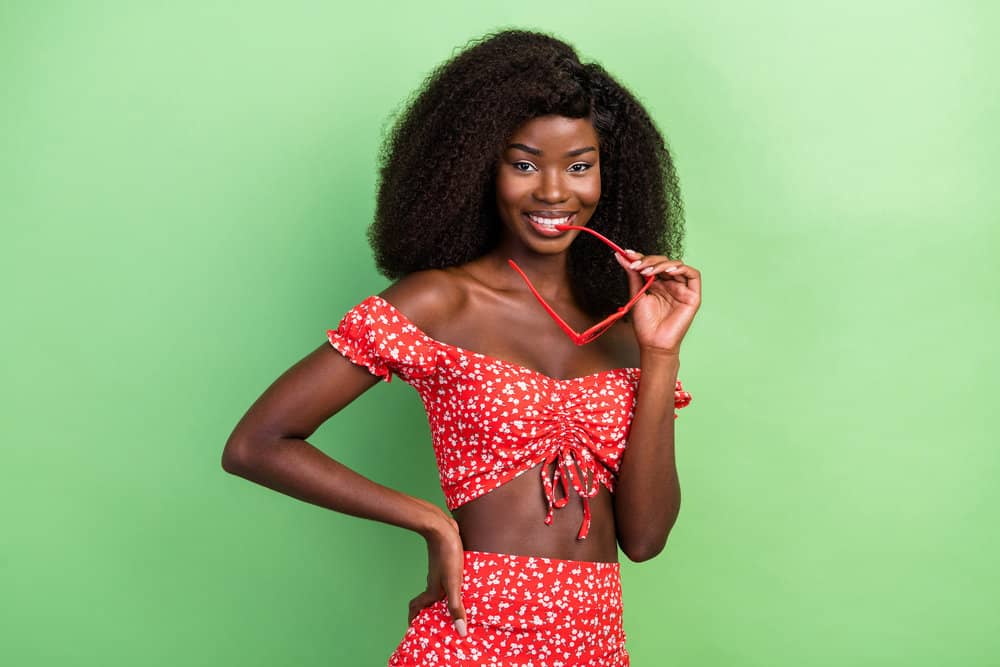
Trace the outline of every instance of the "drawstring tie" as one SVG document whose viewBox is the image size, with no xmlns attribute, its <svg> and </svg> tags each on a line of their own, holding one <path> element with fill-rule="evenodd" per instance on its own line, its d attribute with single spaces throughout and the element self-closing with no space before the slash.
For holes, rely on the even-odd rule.
<svg viewBox="0 0 1000 667">
<path fill-rule="evenodd" d="M 569 501 L 569 484 L 582 497 L 584 517 L 577 539 L 582 541 L 588 535 L 591 519 L 589 499 L 598 493 L 600 486 L 596 478 L 594 457 L 590 450 L 580 442 L 581 436 L 577 433 L 575 437 L 560 439 L 559 445 L 546 458 L 541 468 L 541 477 L 549 510 L 544 521 L 547 526 L 552 524 L 554 510 L 564 507 Z M 556 497 L 556 483 L 562 486 L 562 497 Z M 551 466 L 555 466 L 551 478 L 548 471 Z"/>
</svg>

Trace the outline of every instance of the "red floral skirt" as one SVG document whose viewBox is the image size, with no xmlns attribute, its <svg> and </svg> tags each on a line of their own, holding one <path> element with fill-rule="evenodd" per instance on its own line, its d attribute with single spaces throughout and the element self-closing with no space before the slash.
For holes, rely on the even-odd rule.
<svg viewBox="0 0 1000 667">
<path fill-rule="evenodd" d="M 464 638 L 457 636 L 444 599 L 425 608 L 415 617 L 388 663 L 390 667 L 434 665 L 463 666 L 496 665 L 527 667 L 628 667 L 629 660 L 622 623 L 620 568 L 618 563 L 591 562 L 472 551 L 465 551 L 462 598 L 466 613 L 468 635 Z"/>
</svg>

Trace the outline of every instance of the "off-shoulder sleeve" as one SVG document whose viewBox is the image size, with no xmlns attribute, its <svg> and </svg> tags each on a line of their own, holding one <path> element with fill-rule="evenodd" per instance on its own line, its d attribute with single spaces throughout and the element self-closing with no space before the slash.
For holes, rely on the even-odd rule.
<svg viewBox="0 0 1000 667">
<path fill-rule="evenodd" d="M 680 409 L 686 407 L 691 403 L 692 397 L 690 393 L 684 391 L 680 380 L 678 379 L 675 386 L 675 409 Z M 675 420 L 678 416 L 675 411 Z"/>
<path fill-rule="evenodd" d="M 366 299 L 352 308 L 344 315 L 336 329 L 327 330 L 327 337 L 331 345 L 352 362 L 365 368 L 374 375 L 389 383 L 394 373 L 406 381 L 431 375 L 437 371 L 438 345 L 384 299 L 376 295 Z"/>
</svg>

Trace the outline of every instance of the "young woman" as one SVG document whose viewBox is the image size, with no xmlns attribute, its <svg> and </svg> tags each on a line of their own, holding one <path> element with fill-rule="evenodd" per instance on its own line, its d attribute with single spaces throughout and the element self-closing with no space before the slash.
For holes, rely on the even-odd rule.
<svg viewBox="0 0 1000 667">
<path fill-rule="evenodd" d="M 383 155 L 375 221 L 368 232 L 379 269 L 396 283 L 352 307 L 320 347 L 285 372 L 248 410 L 225 445 L 225 470 L 313 504 L 416 531 L 427 540 L 427 588 L 410 601 L 409 626 L 389 665 L 628 665 L 622 626 L 618 548 L 634 561 L 650 560 L 662 550 L 679 511 L 680 494 L 674 457 L 674 410 L 691 402 L 677 378 L 681 343 L 700 305 L 700 271 L 677 260 L 683 235 L 681 200 L 672 160 L 662 137 L 638 101 L 597 64 L 582 64 L 571 46 L 544 34 L 505 30 L 474 43 L 433 72 L 388 135 Z M 321 424 L 375 384 L 395 375 L 415 386 L 426 408 L 449 515 L 433 504 L 380 485 L 343 466 L 305 441 Z"/>
</svg>

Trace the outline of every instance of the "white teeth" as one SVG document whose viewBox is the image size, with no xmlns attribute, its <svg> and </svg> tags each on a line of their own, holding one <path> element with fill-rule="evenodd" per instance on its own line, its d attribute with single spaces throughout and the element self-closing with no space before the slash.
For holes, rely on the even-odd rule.
<svg viewBox="0 0 1000 667">
<path fill-rule="evenodd" d="M 528 214 L 528 217 L 533 221 L 540 225 L 548 227 L 552 227 L 556 225 L 567 224 L 567 222 L 571 216 L 559 218 L 543 218 Z"/>
</svg>

